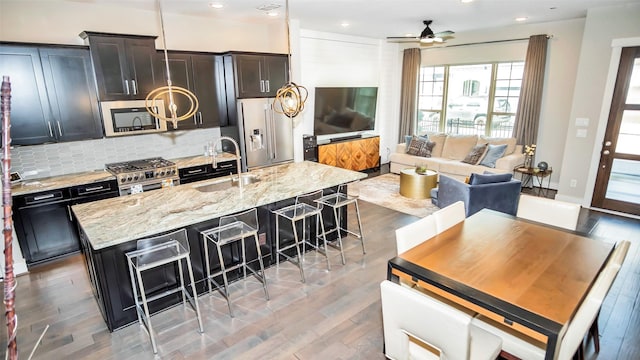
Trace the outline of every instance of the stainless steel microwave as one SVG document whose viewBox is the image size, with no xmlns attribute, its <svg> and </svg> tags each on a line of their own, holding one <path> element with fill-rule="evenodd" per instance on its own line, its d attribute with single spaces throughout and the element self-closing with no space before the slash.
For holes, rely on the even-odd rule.
<svg viewBox="0 0 640 360">
<path fill-rule="evenodd" d="M 105 101 L 100 103 L 104 126 L 105 134 L 107 137 L 132 135 L 163 132 L 167 130 L 167 126 L 166 122 L 151 115 L 146 109 L 144 100 L 130 100 L 126 101 Z M 162 100 L 156 100 L 158 114 L 164 117 L 164 104 Z"/>
</svg>

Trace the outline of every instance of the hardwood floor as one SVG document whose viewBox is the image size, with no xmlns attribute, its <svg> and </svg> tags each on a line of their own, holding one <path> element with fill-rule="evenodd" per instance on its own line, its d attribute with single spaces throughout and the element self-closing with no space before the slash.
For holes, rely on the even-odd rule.
<svg viewBox="0 0 640 360">
<path fill-rule="evenodd" d="M 55 263 L 34 269 L 27 275 L 19 277 L 16 302 L 19 319 L 18 344 L 21 356 L 26 359 L 44 328 L 50 325 L 33 359 L 269 359 L 384 359 L 379 284 L 386 276 L 386 261 L 396 255 L 394 229 L 413 221 L 415 217 L 361 201 L 360 205 L 368 253 L 363 256 L 359 241 L 350 237 L 345 241 L 347 264 L 342 266 L 337 250 L 330 251 L 332 270 L 327 272 L 324 256 L 307 253 L 305 264 L 306 284 L 301 284 L 297 267 L 289 263 L 267 269 L 270 300 L 266 302 L 260 283 L 251 278 L 231 284 L 231 296 L 236 318 L 230 318 L 225 300 L 217 294 L 200 296 L 199 300 L 205 331 L 202 335 L 198 333 L 194 313 L 189 306 L 178 306 L 151 317 L 156 334 L 160 353 L 154 358 L 147 335 L 139 325 L 135 324 L 112 333 L 107 330 L 91 292 L 82 256 L 76 255 Z M 600 317 L 601 345 L 600 355 L 595 355 L 592 342 L 587 346 L 586 359 L 640 359 L 640 221 L 583 209 L 580 222 L 580 230 L 609 241 L 630 240 L 632 244 L 624 264 L 603 306 Z M 7 332 L 1 331 L 0 340 L 5 345 Z"/>
</svg>

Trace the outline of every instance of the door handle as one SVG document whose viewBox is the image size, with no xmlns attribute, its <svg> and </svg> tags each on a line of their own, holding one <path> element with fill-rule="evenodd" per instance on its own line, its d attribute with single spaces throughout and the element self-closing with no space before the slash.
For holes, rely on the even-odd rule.
<svg viewBox="0 0 640 360">
<path fill-rule="evenodd" d="M 610 153 L 610 151 L 608 150 L 604 150 L 603 153 L 603 155 L 609 155 Z"/>
<path fill-rule="evenodd" d="M 53 134 L 51 124 L 49 121 L 47 122 L 50 136 L 51 137 L 53 138 L 54 137 Z"/>
<path fill-rule="evenodd" d="M 136 81 L 132 79 L 131 81 L 132 83 L 133 94 L 136 95 L 138 94 L 137 88 Z"/>
<path fill-rule="evenodd" d="M 55 121 L 57 122 L 58 132 L 59 130 L 59 134 L 60 136 L 64 135 L 62 133 L 60 122 L 61 121 Z"/>
<path fill-rule="evenodd" d="M 265 92 L 265 82 L 264 80 L 260 80 L 260 92 Z"/>
<path fill-rule="evenodd" d="M 72 215 L 71 212 L 70 205 L 67 205 L 68 214 L 70 222 L 71 221 L 73 221 Z"/>
<path fill-rule="evenodd" d="M 125 84 L 126 92 L 127 95 L 130 95 L 129 82 L 128 80 L 125 80 Z"/>
<path fill-rule="evenodd" d="M 270 92 L 270 85 L 269 80 L 267 80 L 265 81 L 266 87 L 266 92 Z"/>
</svg>

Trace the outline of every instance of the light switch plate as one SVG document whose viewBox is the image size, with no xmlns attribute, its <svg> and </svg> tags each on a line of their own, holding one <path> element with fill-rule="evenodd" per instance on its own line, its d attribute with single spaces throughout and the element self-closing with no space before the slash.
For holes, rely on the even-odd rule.
<svg viewBox="0 0 640 360">
<path fill-rule="evenodd" d="M 587 127 L 589 124 L 589 119 L 587 118 L 576 118 L 575 125 L 581 127 Z"/>
<path fill-rule="evenodd" d="M 585 129 L 578 129 L 576 133 L 576 137 L 581 138 L 586 138 L 587 136 L 587 130 Z"/>
</svg>

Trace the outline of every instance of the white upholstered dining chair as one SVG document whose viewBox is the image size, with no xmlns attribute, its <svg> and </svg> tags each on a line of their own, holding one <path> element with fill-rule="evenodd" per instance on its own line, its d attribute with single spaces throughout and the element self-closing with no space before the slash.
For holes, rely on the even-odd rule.
<svg viewBox="0 0 640 360">
<path fill-rule="evenodd" d="M 381 293 L 385 350 L 385 354 L 387 358 L 399 360 L 414 359 L 496 359 L 501 350 L 501 339 L 482 329 L 475 327 L 472 323 L 472 316 L 422 293 L 386 280 L 381 283 Z"/>
<path fill-rule="evenodd" d="M 623 262 L 629 247 L 629 241 L 621 241 L 616 247 L 604 268 L 597 278 L 585 299 L 570 322 L 566 332 L 560 342 L 557 359 L 562 360 L 572 359 L 577 350 L 582 353 L 583 340 L 596 320 L 604 298 L 608 292 Z M 545 359 L 545 345 L 525 336 L 506 326 L 478 314 L 471 323 L 502 338 L 502 349 L 506 352 L 522 359 Z"/>
<path fill-rule="evenodd" d="M 518 217 L 571 230 L 576 230 L 580 209 L 580 204 L 571 203 L 547 198 L 521 194 L 516 215 Z"/>
<path fill-rule="evenodd" d="M 434 215 L 430 215 L 395 230 L 397 249 L 397 253 L 400 254 L 414 247 L 437 234 L 436 221 Z"/>
<path fill-rule="evenodd" d="M 434 218 L 435 216 L 437 232 L 440 233 L 465 220 L 465 211 L 464 202 L 458 201 L 437 211 L 433 213 Z"/>
</svg>

